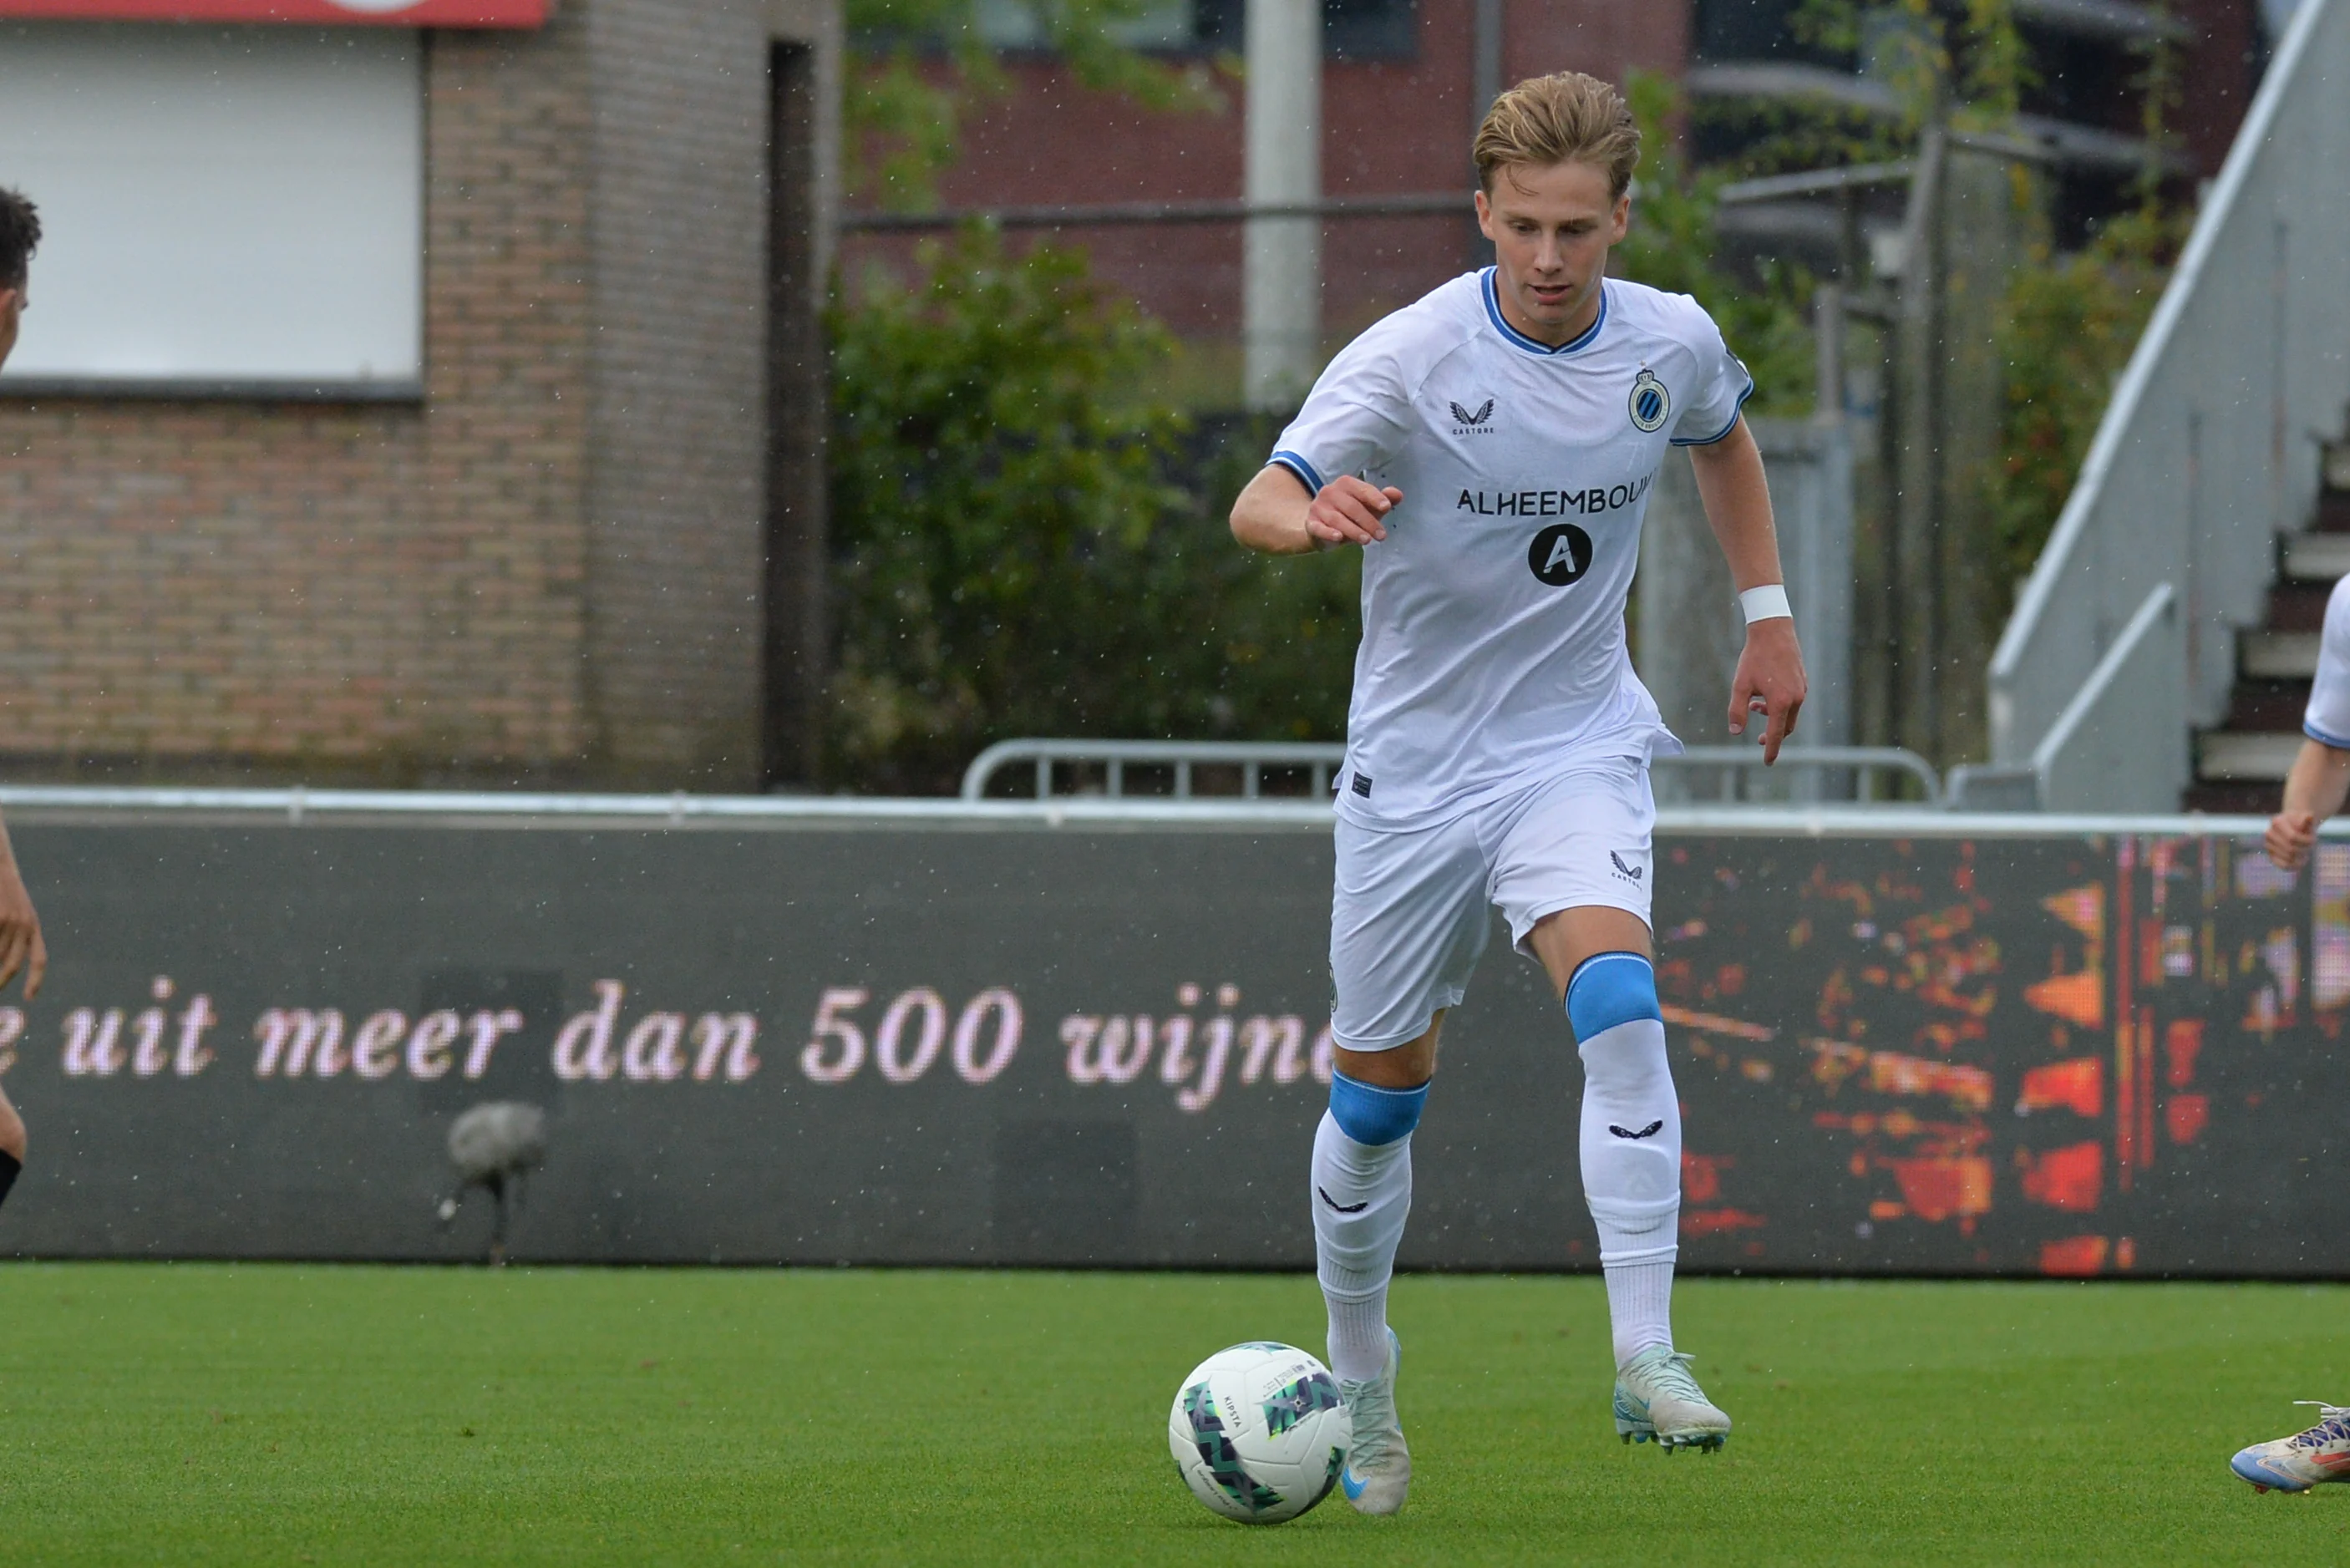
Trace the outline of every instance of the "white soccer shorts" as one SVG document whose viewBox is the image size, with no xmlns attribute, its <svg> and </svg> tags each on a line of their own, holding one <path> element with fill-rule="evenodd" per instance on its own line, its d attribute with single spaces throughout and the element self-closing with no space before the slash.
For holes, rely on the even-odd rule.
<svg viewBox="0 0 2350 1568">
<path fill-rule="evenodd" d="M 1627 758 L 1586 763 L 1435 826 L 1401 831 L 1337 822 L 1331 953 L 1335 1042 L 1347 1050 L 1374 1052 L 1399 1046 L 1424 1033 L 1437 1012 L 1459 1004 L 1488 939 L 1491 905 L 1503 912 L 1518 950 L 1541 919 L 1563 909 L 1589 906 L 1617 907 L 1648 924 L 1651 908 L 1654 803 L 1644 759 Z"/>
</svg>

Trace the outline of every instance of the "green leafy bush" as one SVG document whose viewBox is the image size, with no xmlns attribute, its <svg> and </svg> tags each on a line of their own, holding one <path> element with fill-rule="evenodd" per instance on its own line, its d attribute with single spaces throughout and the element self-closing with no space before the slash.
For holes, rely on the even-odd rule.
<svg viewBox="0 0 2350 1568">
<path fill-rule="evenodd" d="M 922 254 L 925 278 L 910 290 L 876 281 L 832 317 L 836 663 L 825 753 L 832 786 L 885 793 L 945 793 L 983 745 L 1010 736 L 1336 738 L 1342 734 L 1354 637 L 1357 561 L 1351 552 L 1278 563 L 1243 552 L 1223 524 L 1232 495 L 1262 462 L 1272 431 L 1250 421 L 1204 436 L 1151 390 L 1173 348 L 1168 334 L 1093 281 L 1082 254 L 1046 247 L 1011 258 L 993 234 L 975 228 Z"/>
<path fill-rule="evenodd" d="M 2178 237 L 2179 221 L 2149 205 L 2110 221 L 2080 253 L 2059 257 L 2041 246 L 2012 281 L 2002 302 L 1995 343 L 2005 369 L 2001 459 L 1987 488 L 2002 577 L 2011 597 L 2032 570 L 2068 497 L 2116 385 L 2165 286 Z"/>
<path fill-rule="evenodd" d="M 1625 243 L 1610 254 L 1610 273 L 1669 291 L 1691 295 L 1713 317 L 1730 348 L 1747 366 L 1757 384 L 1752 413 L 1807 412 L 1816 395 L 1811 333 L 1804 305 L 1812 289 L 1808 276 L 1794 269 L 1765 263 L 1756 279 L 1747 281 L 1715 265 L 1716 192 L 1723 181 L 1719 171 L 1692 170 L 1676 148 L 1670 127 L 1683 109 L 1679 87 L 1654 73 L 1633 71 L 1627 77 L 1627 99 L 1642 133 L 1642 158 L 1636 178 L 1631 225 Z"/>
</svg>

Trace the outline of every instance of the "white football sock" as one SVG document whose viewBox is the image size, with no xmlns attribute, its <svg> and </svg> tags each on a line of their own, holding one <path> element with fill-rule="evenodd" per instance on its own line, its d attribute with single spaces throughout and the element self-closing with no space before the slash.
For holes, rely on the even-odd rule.
<svg viewBox="0 0 2350 1568">
<path fill-rule="evenodd" d="M 1409 1134 L 1381 1145 L 1363 1145 L 1348 1136 L 1326 1110 L 1317 1128 L 1312 1158 L 1313 1208 L 1319 1278 L 1328 1314 L 1328 1349 L 1331 1369 L 1341 1381 L 1368 1381 L 1384 1372 L 1388 1355 L 1386 1303 L 1395 1257 L 1409 1210 L 1411 1184 Z"/>
<path fill-rule="evenodd" d="M 1667 1059 L 1664 1024 L 1657 1018 L 1633 1018 L 1608 1027 L 1579 1044 L 1586 1076 L 1580 1123 L 1580 1161 L 1586 1199 L 1599 1234 L 1601 1261 L 1607 1282 L 1615 1354 L 1619 1366 L 1644 1348 L 1672 1344 L 1669 1322 L 1670 1285 L 1677 1249 L 1681 1132 L 1679 1110 Z"/>
<path fill-rule="evenodd" d="M 1647 1262 L 1603 1265 L 1610 1310 L 1613 1349 L 1617 1366 L 1622 1367 L 1641 1351 L 1657 1345 L 1671 1348 L 1670 1300 L 1676 1262 L 1669 1258 Z"/>
</svg>

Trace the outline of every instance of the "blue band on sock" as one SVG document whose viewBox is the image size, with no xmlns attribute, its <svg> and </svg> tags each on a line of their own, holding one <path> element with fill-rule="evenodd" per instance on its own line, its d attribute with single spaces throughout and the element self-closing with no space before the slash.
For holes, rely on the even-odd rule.
<svg viewBox="0 0 2350 1568">
<path fill-rule="evenodd" d="M 1648 959 L 1631 951 L 1608 951 L 1587 958 L 1574 971 L 1567 988 L 1565 1006 L 1577 1042 L 1588 1040 L 1612 1027 L 1638 1019 L 1661 1020 L 1652 966 Z"/>
<path fill-rule="evenodd" d="M 1341 1131 L 1357 1143 L 1375 1147 L 1392 1143 L 1412 1133 L 1419 1119 L 1429 1093 L 1429 1083 L 1409 1089 L 1390 1089 L 1367 1085 L 1334 1072 L 1328 1108 Z"/>
</svg>

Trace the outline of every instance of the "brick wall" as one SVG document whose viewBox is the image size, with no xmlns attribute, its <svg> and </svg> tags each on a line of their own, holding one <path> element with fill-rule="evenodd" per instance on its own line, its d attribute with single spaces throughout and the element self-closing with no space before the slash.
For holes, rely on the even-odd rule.
<svg viewBox="0 0 2350 1568">
<path fill-rule="evenodd" d="M 588 558 L 591 712 L 606 775 L 693 787 L 750 788 L 759 784 L 764 443 L 767 46 L 765 7 L 720 0 L 601 0 L 589 13 L 595 65 L 594 308 L 598 337 L 590 408 Z"/>
<path fill-rule="evenodd" d="M 1463 214 L 1336 220 L 1325 226 L 1325 330 L 1344 338 L 1469 266 L 1474 222 L 1466 213 L 1472 115 L 1474 0 L 1419 0 L 1417 49 L 1406 60 L 1325 60 L 1322 186 L 1330 198 L 1455 190 L 1462 192 Z M 1116 96 L 1084 91 L 1058 64 L 1032 60 L 1016 64 L 1009 95 L 972 105 L 958 162 L 941 183 L 946 205 L 1073 203 L 1240 197 L 1243 167 L 1240 84 L 1223 82 L 1229 104 L 1223 114 L 1151 114 Z M 1088 250 L 1099 273 L 1184 337 L 1237 340 L 1243 286 L 1239 224 L 1074 229 L 1055 237 Z M 1679 75 L 1688 56 L 1688 7 L 1658 0 L 1512 0 L 1505 32 L 1504 83 L 1565 67 L 1621 80 L 1628 66 Z M 878 261 L 904 269 L 911 241 L 867 234 L 843 246 L 847 275 Z"/>
<path fill-rule="evenodd" d="M 425 386 L 421 405 L 0 399 L 0 777 L 754 787 L 760 661 L 766 41 L 759 12 L 695 0 L 567 0 L 539 33 L 432 32 L 426 46 Z"/>
</svg>

